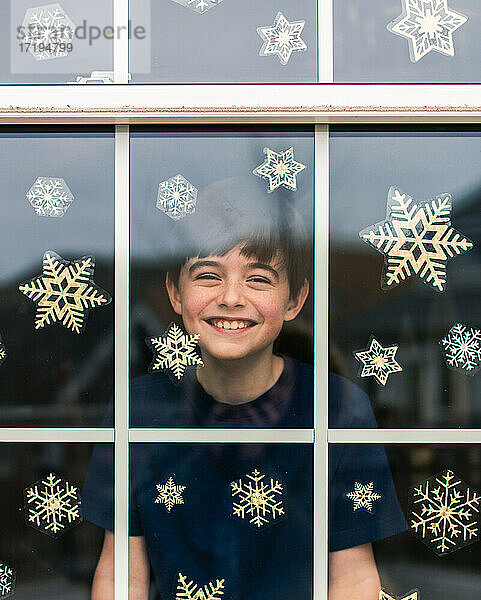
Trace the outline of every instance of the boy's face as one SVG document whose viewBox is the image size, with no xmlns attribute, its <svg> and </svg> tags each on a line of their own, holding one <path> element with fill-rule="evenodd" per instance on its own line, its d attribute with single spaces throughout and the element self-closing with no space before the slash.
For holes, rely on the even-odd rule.
<svg viewBox="0 0 481 600">
<path fill-rule="evenodd" d="M 243 256 L 238 245 L 224 255 L 190 259 L 181 270 L 178 287 L 167 278 L 167 289 L 174 310 L 182 316 L 185 327 L 190 334 L 200 334 L 199 344 L 203 353 L 207 353 L 216 359 L 235 360 L 268 352 L 272 354 L 272 345 L 280 332 L 284 321 L 293 319 L 301 309 L 308 292 L 307 280 L 297 298 L 291 299 L 286 269 L 278 258 L 267 264 L 258 263 L 256 259 Z"/>
</svg>

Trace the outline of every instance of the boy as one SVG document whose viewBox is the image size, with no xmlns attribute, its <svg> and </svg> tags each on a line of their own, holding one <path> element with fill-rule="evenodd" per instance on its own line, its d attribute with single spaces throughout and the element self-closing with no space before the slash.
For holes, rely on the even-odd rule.
<svg viewBox="0 0 481 600">
<path fill-rule="evenodd" d="M 267 197 L 259 181 L 228 180 L 212 185 L 199 196 L 196 213 L 177 224 L 174 239 L 182 244 L 167 270 L 166 287 L 171 305 L 189 335 L 197 334 L 204 367 L 186 373 L 179 387 L 163 374 L 149 374 L 133 381 L 131 390 L 131 425 L 135 427 L 210 427 L 311 428 L 313 424 L 313 367 L 274 352 L 284 322 L 297 318 L 308 296 L 312 247 L 296 210 L 282 198 Z M 312 599 L 312 480 L 313 466 L 312 447 L 308 444 L 155 444 L 134 444 L 131 453 L 130 600 L 147 600 L 151 568 L 162 600 L 174 599 L 179 591 L 179 572 L 202 587 L 210 582 L 225 579 L 225 600 Z M 382 449 L 352 452 L 349 447 L 335 446 L 330 458 L 330 489 L 335 503 L 331 511 L 330 600 L 375 600 L 380 584 L 370 545 L 373 540 L 401 531 L 404 526 Z M 98 470 L 103 458 L 98 448 L 82 495 L 86 517 L 106 529 L 105 542 L 94 579 L 92 600 L 111 599 L 113 553 L 112 510 L 107 500 L 98 499 L 98 481 L 107 479 L 107 468 Z M 332 397 L 331 426 L 373 426 L 368 401 L 354 385 L 333 375 L 330 381 Z M 350 469 L 361 458 L 358 470 L 382 483 L 385 500 L 376 518 L 352 515 L 352 509 L 340 500 L 351 484 Z M 259 492 L 250 495 L 251 508 L 260 507 L 263 521 L 252 527 L 244 513 L 233 515 L 235 483 L 263 476 L 260 481 L 276 488 L 277 514 Z M 180 490 L 182 500 L 166 509 L 161 493 L 156 499 L 156 490 L 163 490 L 169 478 Z"/>
</svg>

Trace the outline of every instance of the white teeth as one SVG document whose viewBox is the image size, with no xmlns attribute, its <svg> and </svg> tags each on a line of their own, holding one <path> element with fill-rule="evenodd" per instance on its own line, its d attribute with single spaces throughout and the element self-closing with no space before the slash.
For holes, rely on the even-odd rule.
<svg viewBox="0 0 481 600">
<path fill-rule="evenodd" d="M 242 329 L 247 327 L 249 326 L 247 322 L 243 321 L 233 321 L 217 320 L 212 323 L 217 327 L 224 329 L 234 330 L 238 329 Z"/>
</svg>

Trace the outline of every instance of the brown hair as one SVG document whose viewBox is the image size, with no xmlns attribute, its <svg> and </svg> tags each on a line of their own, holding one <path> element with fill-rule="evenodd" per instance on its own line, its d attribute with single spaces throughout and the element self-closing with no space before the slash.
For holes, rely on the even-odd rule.
<svg viewBox="0 0 481 600">
<path fill-rule="evenodd" d="M 289 283 L 291 298 L 296 298 L 305 279 L 310 279 L 312 267 L 312 236 L 308 236 L 300 215 L 288 199 L 280 193 L 266 194 L 266 183 L 251 176 L 250 180 L 235 178 L 223 180 L 212 184 L 199 193 L 195 213 L 177 222 L 172 231 L 170 265 L 167 271 L 170 280 L 177 286 L 182 267 L 190 259 L 195 257 L 204 258 L 210 255 L 222 256 L 240 244 L 242 255 L 267 264 L 279 255 L 286 270 Z"/>
</svg>

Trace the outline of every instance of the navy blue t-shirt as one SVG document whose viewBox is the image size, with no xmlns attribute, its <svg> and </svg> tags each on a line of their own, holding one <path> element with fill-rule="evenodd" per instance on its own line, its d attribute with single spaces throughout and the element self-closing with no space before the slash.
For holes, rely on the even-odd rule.
<svg viewBox="0 0 481 600">
<path fill-rule="evenodd" d="M 278 600 L 307 600 L 312 598 L 313 549 L 313 449 L 311 444 L 159 444 L 135 443 L 131 445 L 130 463 L 131 469 L 130 534 L 145 536 L 149 556 L 161 598 L 175 598 L 178 573 L 201 585 L 225 578 L 224 600 L 264 600 L 268 597 Z M 218 403 L 205 392 L 194 376 L 178 387 L 162 374 L 141 376 L 131 384 L 131 425 L 137 427 L 312 427 L 313 393 L 312 366 L 286 358 L 284 371 L 273 388 L 252 402 L 237 406 Z M 406 528 L 399 506 L 382 445 L 332 445 L 329 453 L 330 551 L 352 547 L 396 534 Z M 108 446 L 99 444 L 95 449 L 82 497 L 85 518 L 106 529 L 113 530 L 112 494 L 112 455 Z M 275 500 L 282 500 L 283 514 L 272 517 L 272 510 L 266 513 L 266 523 L 259 527 L 233 514 L 232 482 L 250 483 L 255 470 L 264 477 L 259 482 L 268 486 L 279 483 L 283 494 L 274 493 Z M 330 427 L 376 427 L 375 421 L 366 395 L 354 384 L 336 375 L 330 374 Z M 372 514 L 364 510 L 354 511 L 352 502 L 345 495 L 357 482 L 373 483 L 381 498 Z M 169 512 L 164 504 L 155 502 L 158 495 L 157 484 L 164 485 L 171 476 L 176 485 L 184 486 L 182 504 L 174 504 Z"/>
</svg>

